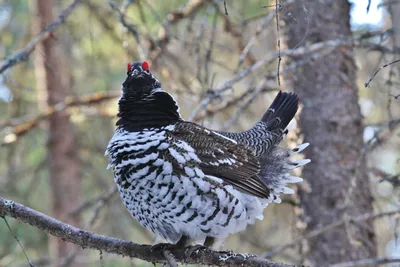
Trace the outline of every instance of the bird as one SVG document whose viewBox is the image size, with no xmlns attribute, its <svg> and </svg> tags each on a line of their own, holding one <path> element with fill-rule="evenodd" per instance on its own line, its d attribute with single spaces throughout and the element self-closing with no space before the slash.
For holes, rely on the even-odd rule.
<svg viewBox="0 0 400 267">
<path fill-rule="evenodd" d="M 309 159 L 293 161 L 289 158 L 306 148 L 310 144 L 304 143 L 290 150 L 279 145 L 289 130 L 289 125 L 298 110 L 299 97 L 294 93 L 280 91 L 262 117 L 251 129 L 241 132 L 225 132 L 209 129 L 201 125 L 183 119 L 180 113 L 178 103 L 171 94 L 164 90 L 160 82 L 150 71 L 148 61 L 138 61 L 127 64 L 127 76 L 122 85 L 122 93 L 118 103 L 119 109 L 115 132 L 107 147 L 105 155 L 109 157 L 109 168 L 113 169 L 114 177 L 122 202 L 129 212 L 141 225 L 170 244 L 183 247 L 196 244 L 212 248 L 219 247 L 228 236 L 245 230 L 249 224 L 254 224 L 257 219 L 263 220 L 263 211 L 269 203 L 281 203 L 280 194 L 293 194 L 294 190 L 285 185 L 291 183 L 298 183 L 304 179 L 290 175 L 291 170 L 309 163 Z"/>
</svg>

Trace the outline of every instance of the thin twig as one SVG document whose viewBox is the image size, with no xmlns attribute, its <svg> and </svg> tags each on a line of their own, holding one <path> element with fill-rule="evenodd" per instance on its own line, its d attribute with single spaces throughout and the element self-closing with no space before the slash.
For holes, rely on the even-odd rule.
<svg viewBox="0 0 400 267">
<path fill-rule="evenodd" d="M 280 5 L 278 2 L 278 0 L 276 0 L 276 6 L 275 11 L 276 15 L 275 16 L 276 20 L 277 34 L 277 38 L 278 56 L 277 73 L 277 78 L 278 86 L 280 86 L 280 73 L 279 75 L 281 60 L 282 60 L 281 55 L 280 37 L 279 17 L 279 11 Z"/>
<path fill-rule="evenodd" d="M 45 27 L 45 29 L 28 43 L 24 48 L 16 52 L 12 55 L 6 58 L 0 67 L 0 74 L 4 72 L 7 69 L 23 61 L 28 60 L 29 56 L 33 52 L 36 45 L 51 36 L 52 32 L 53 32 L 57 29 L 59 25 L 63 24 L 72 12 L 83 0 L 76 0 L 66 8 L 66 9 L 62 11 L 58 18 L 53 22 Z"/>
<path fill-rule="evenodd" d="M 29 264 L 31 267 L 35 267 L 26 253 L 26 252 L 19 239 L 14 233 L 11 228 L 6 218 L 4 217 L 2 217 L 6 224 L 10 232 L 13 236 L 15 240 L 16 240 L 22 251 Z"/>
<path fill-rule="evenodd" d="M 261 91 L 269 80 L 268 78 L 264 78 L 264 79 L 255 89 L 251 90 L 252 94 L 250 98 L 243 104 L 242 104 L 228 122 L 224 124 L 224 125 L 222 128 L 223 131 L 227 130 L 232 125 L 236 122 L 245 110 L 248 109 L 251 104 L 256 100 L 259 95 Z"/>
<path fill-rule="evenodd" d="M 369 125 L 371 126 L 375 126 L 375 127 L 379 126 L 381 128 L 374 132 L 374 136 L 365 143 L 364 146 L 363 151 L 364 149 L 365 153 L 370 152 L 375 149 L 380 145 L 381 145 L 388 141 L 393 135 L 394 130 L 400 125 L 400 119 L 396 119 L 398 120 L 391 120 L 383 124 L 379 125 Z"/>
<path fill-rule="evenodd" d="M 134 37 L 138 45 L 140 44 L 140 35 L 138 31 L 137 27 L 135 24 L 129 23 L 126 20 L 126 14 L 118 8 L 114 2 L 112 1 L 107 1 L 110 7 L 118 13 L 120 22 Z"/>
<path fill-rule="evenodd" d="M 226 0 L 224 0 L 224 7 L 225 15 L 228 15 L 226 16 L 230 15 L 228 13 L 227 7 Z"/>
<path fill-rule="evenodd" d="M 96 205 L 94 209 L 93 214 L 91 218 L 86 224 L 85 229 L 92 229 L 95 223 L 99 216 L 100 212 L 109 202 L 111 198 L 117 190 L 117 186 L 113 186 L 113 187 L 109 189 L 107 193 L 99 198 L 93 203 L 96 204 Z M 63 259 L 61 266 L 64 267 L 68 267 L 73 261 L 76 257 L 80 251 L 79 247 L 75 247 L 75 249 L 71 252 L 70 252 L 68 256 Z M 87 207 L 85 205 L 81 205 L 79 210 L 77 209 L 69 214 L 71 215 L 69 216 L 75 216 L 81 212 L 82 212 L 83 208 L 83 207 Z M 102 256 L 102 250 L 100 250 L 100 259 L 102 263 L 103 254 Z"/>
<path fill-rule="evenodd" d="M 155 61 L 165 50 L 165 48 L 169 42 L 171 38 L 171 31 L 169 30 L 169 26 L 175 24 L 179 23 L 185 19 L 191 19 L 200 11 L 203 6 L 206 6 L 212 2 L 209 0 L 191 0 L 186 3 L 184 7 L 178 9 L 171 12 L 167 15 L 166 23 L 163 23 L 164 30 L 160 37 L 156 40 L 152 40 L 151 38 L 147 38 L 150 44 L 149 50 L 153 53 L 150 53 L 149 58 L 150 61 Z M 173 37 L 177 40 L 179 38 Z"/>
<path fill-rule="evenodd" d="M 261 34 L 267 27 L 267 26 L 272 19 L 276 15 L 272 12 L 267 15 L 266 15 L 261 24 L 259 24 L 254 35 L 255 36 L 252 36 L 239 57 L 238 66 L 238 68 L 242 65 L 248 54 L 250 50 Z"/>
<path fill-rule="evenodd" d="M 211 32 L 209 44 L 207 51 L 206 51 L 204 68 L 205 70 L 205 76 L 204 80 L 205 84 L 208 84 L 209 82 L 209 64 L 211 60 L 212 51 L 214 46 L 216 32 L 217 24 L 217 19 L 218 15 L 217 8 L 216 8 L 213 20 L 213 26 Z"/>
<path fill-rule="evenodd" d="M 319 229 L 314 230 L 310 232 L 303 236 L 301 236 L 288 243 L 273 250 L 264 254 L 263 257 L 270 257 L 275 255 L 302 242 L 309 239 L 313 238 L 327 232 L 344 225 L 348 222 L 360 222 L 372 220 L 379 218 L 388 216 L 392 216 L 400 214 L 400 210 L 394 210 L 396 211 L 391 211 L 372 214 L 369 213 L 362 215 L 354 217 L 347 217 L 330 224 Z"/>
<path fill-rule="evenodd" d="M 400 258 L 369 258 L 371 259 L 366 259 L 351 261 L 341 263 L 330 265 L 330 267 L 344 267 L 363 266 L 374 266 L 383 264 L 394 263 L 398 263 L 400 262 Z"/>
<path fill-rule="evenodd" d="M 103 252 L 102 250 L 99 250 L 99 258 L 101 265 L 101 267 L 104 267 Z"/>
<path fill-rule="evenodd" d="M 205 5 L 210 3 L 212 1 L 208 0 L 191 0 L 189 1 L 188 1 L 184 8 L 170 12 L 167 17 L 168 24 L 174 24 L 180 21 L 185 18 L 188 18 L 193 16 Z"/>
<path fill-rule="evenodd" d="M 374 78 L 378 73 L 378 72 L 384 68 L 396 63 L 400 62 L 400 59 L 396 60 L 395 60 L 389 63 L 385 64 L 375 71 L 368 81 L 368 82 L 365 83 L 365 87 L 368 87 Z"/>
<path fill-rule="evenodd" d="M 201 45 L 203 38 L 205 30 L 205 26 L 212 9 L 212 7 L 211 6 L 207 8 L 205 13 L 200 23 L 198 32 L 196 38 L 195 55 L 196 53 L 196 63 L 197 69 L 196 74 L 197 80 L 201 83 L 203 82 L 202 77 L 202 62 L 201 49 Z"/>
<path fill-rule="evenodd" d="M 49 107 L 43 112 L 33 118 L 28 119 L 22 118 L 18 118 L 4 121 L 0 123 L 0 129 L 7 127 L 13 127 L 13 128 L 10 134 L 6 136 L 4 142 L 0 146 L 8 145 L 14 143 L 21 136 L 25 134 L 37 126 L 42 120 L 46 119 L 55 113 L 63 111 L 68 108 L 75 106 L 85 106 L 100 103 L 120 96 L 121 92 L 117 91 L 110 91 L 108 92 L 99 92 L 91 94 L 86 96 L 78 97 L 68 97 L 65 101 Z"/>
<path fill-rule="evenodd" d="M 106 193 L 103 193 L 99 196 L 95 198 L 88 200 L 81 204 L 79 206 L 69 213 L 69 216 L 76 216 L 97 203 L 107 203 L 111 198 L 117 191 L 117 187 L 113 185 L 114 186 L 110 187 Z"/>
<path fill-rule="evenodd" d="M 93 214 L 91 218 L 88 223 L 88 227 L 92 228 L 99 216 L 101 209 L 108 204 L 109 204 L 110 200 L 112 197 L 117 191 L 117 187 L 115 185 L 113 188 L 106 193 L 104 197 L 99 200 L 101 201 L 96 202 L 96 205 L 94 209 Z"/>
<path fill-rule="evenodd" d="M 212 115 L 228 108 L 243 100 L 249 94 L 253 92 L 250 89 L 243 93 L 243 94 L 216 107 L 211 106 L 207 108 L 208 104 L 210 103 L 213 98 L 220 97 L 223 95 L 217 91 L 213 94 L 209 94 L 195 109 L 190 117 L 194 121 L 198 121 L 205 118 L 207 116 Z M 284 67 L 279 73 L 286 73 L 294 70 L 306 64 L 311 61 L 322 57 L 330 53 L 335 47 L 329 47 L 319 53 L 314 53 L 307 57 L 303 60 L 298 61 Z M 276 83 L 272 84 L 265 84 L 260 93 L 277 90 Z M 273 72 L 264 76 L 271 80 L 275 80 L 277 76 L 277 72 Z M 273 60 L 269 61 L 272 62 Z"/>
<path fill-rule="evenodd" d="M 199 112 L 200 112 L 209 104 L 211 100 L 211 96 L 210 95 L 201 101 L 201 102 L 193 111 L 189 117 L 188 120 L 190 121 L 194 120 L 197 116 Z"/>
<path fill-rule="evenodd" d="M 295 49 L 289 49 L 276 52 L 266 55 L 255 63 L 239 72 L 235 77 L 229 80 L 214 90 L 219 91 L 224 91 L 230 89 L 233 85 L 249 75 L 259 68 L 272 62 L 279 56 L 293 56 L 291 57 L 299 56 L 303 56 L 309 54 L 316 53 L 325 49 L 328 49 L 332 47 L 347 46 L 354 46 L 354 40 L 348 39 L 337 39 L 323 42 L 315 43 L 309 46 L 305 47 L 299 47 Z"/>
</svg>

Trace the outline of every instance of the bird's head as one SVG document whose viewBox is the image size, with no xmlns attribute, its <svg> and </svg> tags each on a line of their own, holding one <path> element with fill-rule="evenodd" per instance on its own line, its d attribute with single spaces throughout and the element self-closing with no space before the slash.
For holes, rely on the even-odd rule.
<svg viewBox="0 0 400 267">
<path fill-rule="evenodd" d="M 122 94 L 119 103 L 119 111 L 118 115 L 121 119 L 116 124 L 132 131 L 152 127 L 159 127 L 172 124 L 181 119 L 179 112 L 179 108 L 176 102 L 170 94 L 164 91 L 158 79 L 150 72 L 148 62 L 144 61 L 142 62 L 137 62 L 129 63 L 127 67 L 127 77 L 123 83 Z"/>
<path fill-rule="evenodd" d="M 145 61 L 142 62 L 139 61 L 131 63 L 128 63 L 127 68 L 127 77 L 123 84 L 123 90 L 125 94 L 133 96 L 144 97 L 150 95 L 161 88 L 161 84 L 155 76 L 150 72 L 149 67 L 149 63 Z"/>
</svg>

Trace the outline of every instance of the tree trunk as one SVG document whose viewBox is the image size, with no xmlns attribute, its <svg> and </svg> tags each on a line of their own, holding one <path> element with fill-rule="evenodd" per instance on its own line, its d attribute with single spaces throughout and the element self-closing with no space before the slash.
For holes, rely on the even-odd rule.
<svg viewBox="0 0 400 267">
<path fill-rule="evenodd" d="M 392 26 L 393 30 L 393 44 L 395 47 L 399 47 L 400 45 L 400 23 L 399 19 L 400 15 L 400 2 L 398 1 L 393 0 L 389 0 L 388 3 L 387 7 L 389 8 L 389 14 L 391 17 Z"/>
<path fill-rule="evenodd" d="M 69 116 L 67 112 L 59 112 L 50 116 L 49 124 L 48 160 L 50 171 L 50 185 L 52 196 L 51 205 L 52 203 L 53 216 L 62 221 L 79 227 L 81 220 L 79 216 L 73 217 L 68 214 L 81 202 L 82 191 L 81 187 L 80 164 L 77 157 L 77 149 L 73 126 L 69 120 Z M 36 70 L 38 93 L 39 91 L 39 104 L 46 106 L 51 106 L 64 101 L 67 96 L 71 94 L 71 78 L 66 70 L 66 61 L 57 37 L 51 36 L 41 43 L 37 48 L 36 59 L 35 64 Z M 35 26 L 37 32 L 41 31 L 50 23 L 54 20 L 53 12 L 56 6 L 55 0 L 37 0 L 35 8 L 37 16 Z M 50 250 L 57 259 L 57 266 L 60 266 L 63 259 L 75 251 L 75 247 L 71 244 L 66 243 L 60 239 L 52 238 L 50 241 Z M 82 266 L 77 264 L 72 264 L 71 266 Z M 40 99 L 44 99 L 47 101 L 41 101 Z"/>
<path fill-rule="evenodd" d="M 306 141 L 310 143 L 310 147 L 306 151 L 306 157 L 313 161 L 304 167 L 303 176 L 311 186 L 312 192 L 300 191 L 301 202 L 306 216 L 307 230 L 313 230 L 346 217 L 373 212 L 372 201 L 366 169 L 365 156 L 362 151 L 363 147 L 362 135 L 363 129 L 362 117 L 358 103 L 358 92 L 356 84 L 356 67 L 352 48 L 339 47 L 329 54 L 298 68 L 297 72 L 284 78 L 286 84 L 294 89 L 304 106 L 300 118 L 300 125 Z M 282 28 L 284 32 L 283 41 L 288 48 L 340 38 L 351 37 L 350 22 L 350 3 L 346 0 L 311 0 L 309 1 L 293 1 L 281 15 L 286 25 Z M 377 256 L 373 223 L 354 225 L 349 223 L 348 227 L 332 230 L 318 236 L 310 241 L 308 259 L 313 266 L 325 266 L 332 263 Z M 298 57 L 288 59 L 288 63 L 294 63 L 299 60 L 307 59 Z M 290 12 L 291 16 L 286 15 Z"/>
<path fill-rule="evenodd" d="M 391 21 L 393 32 L 393 36 L 392 41 L 393 47 L 399 48 L 400 46 L 400 1 L 390 0 L 389 0 L 387 6 L 389 13 L 391 17 Z M 393 95 L 399 95 L 399 90 L 395 88 L 397 87 L 392 85 L 393 86 L 389 86 L 389 93 Z M 398 63 L 393 66 L 394 67 L 396 71 L 394 71 L 394 77 L 400 75 L 400 64 Z M 393 60 L 399 59 L 399 53 L 398 53 L 394 56 Z M 392 116 L 391 111 L 389 114 L 389 119 L 393 119 Z"/>
</svg>

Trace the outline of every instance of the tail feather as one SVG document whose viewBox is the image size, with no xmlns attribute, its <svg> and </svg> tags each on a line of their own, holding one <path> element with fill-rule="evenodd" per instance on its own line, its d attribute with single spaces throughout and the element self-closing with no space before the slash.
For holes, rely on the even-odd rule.
<svg viewBox="0 0 400 267">
<path fill-rule="evenodd" d="M 291 93 L 285 92 L 280 91 L 276 97 L 267 111 L 266 111 L 261 120 L 262 121 L 267 124 L 269 130 L 279 129 L 284 130 L 288 125 L 295 115 L 297 111 L 299 98 L 295 93 Z"/>
<path fill-rule="evenodd" d="M 238 133 L 224 132 L 217 132 L 251 148 L 259 159 L 261 168 L 259 176 L 260 179 L 270 191 L 270 197 L 265 199 L 267 204 L 273 202 L 278 203 L 281 201 L 280 194 L 292 194 L 294 191 L 286 185 L 303 181 L 300 177 L 291 176 L 290 173 L 293 169 L 303 166 L 311 161 L 307 159 L 292 161 L 289 157 L 304 150 L 310 144 L 306 143 L 302 144 L 292 149 L 286 149 L 278 146 L 284 137 L 295 124 L 294 117 L 298 109 L 298 104 L 299 100 L 297 95 L 293 93 L 279 92 L 270 106 L 263 116 L 261 122 L 257 122 L 254 127 L 247 131 Z"/>
<path fill-rule="evenodd" d="M 301 152 L 307 147 L 308 147 L 309 143 L 304 143 L 292 149 L 286 149 L 277 147 L 273 150 L 263 159 L 262 163 L 261 179 L 275 197 L 273 202 L 279 201 L 279 194 L 291 194 L 293 190 L 287 189 L 286 185 L 288 184 L 301 182 L 304 180 L 299 177 L 291 176 L 290 173 L 293 169 L 303 166 L 307 164 L 312 160 L 308 159 L 300 159 L 293 161 L 291 160 L 291 156 L 297 154 Z"/>
<path fill-rule="evenodd" d="M 286 186 L 289 184 L 301 182 L 303 179 L 299 177 L 291 176 L 290 174 L 291 170 L 305 165 L 311 161 L 308 159 L 304 159 L 293 161 L 289 158 L 293 155 L 297 154 L 305 149 L 310 144 L 304 143 L 292 149 L 286 149 L 276 146 L 261 156 L 261 168 L 260 178 L 270 190 L 273 197 L 273 202 L 278 203 L 281 201 L 280 194 L 293 194 L 294 190 Z M 261 121 L 265 123 L 268 131 L 273 132 L 279 130 L 286 134 L 293 125 L 294 127 L 294 123 L 290 123 L 294 117 L 298 109 L 298 105 L 299 99 L 297 95 L 293 93 L 279 92 L 271 105 L 262 118 Z M 284 136 L 277 135 L 280 136 L 279 143 Z"/>
</svg>

